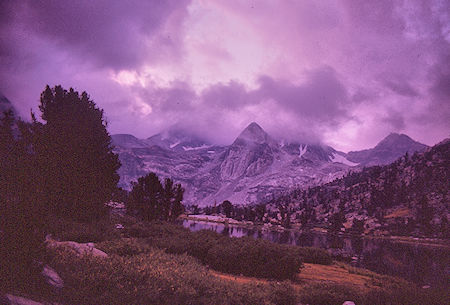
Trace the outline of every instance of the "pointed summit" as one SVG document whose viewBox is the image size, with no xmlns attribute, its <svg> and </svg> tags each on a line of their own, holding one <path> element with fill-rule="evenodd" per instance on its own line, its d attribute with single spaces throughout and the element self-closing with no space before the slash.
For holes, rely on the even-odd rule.
<svg viewBox="0 0 450 305">
<path fill-rule="evenodd" d="M 414 140 L 405 134 L 391 133 L 377 144 L 374 149 L 388 149 L 397 151 L 405 153 L 406 152 L 422 151 L 427 148 L 427 146 Z"/>
<path fill-rule="evenodd" d="M 349 152 L 347 156 L 350 161 L 361 164 L 365 166 L 380 165 L 388 164 L 407 153 L 412 154 L 415 152 L 423 152 L 428 146 L 413 140 L 408 136 L 404 134 L 391 133 L 377 144 L 374 148 L 360 151 Z"/>
<path fill-rule="evenodd" d="M 252 122 L 243 130 L 236 140 L 236 141 L 240 140 L 242 141 L 260 143 L 258 144 L 264 143 L 270 141 L 270 137 L 269 136 L 256 122 Z"/>
</svg>

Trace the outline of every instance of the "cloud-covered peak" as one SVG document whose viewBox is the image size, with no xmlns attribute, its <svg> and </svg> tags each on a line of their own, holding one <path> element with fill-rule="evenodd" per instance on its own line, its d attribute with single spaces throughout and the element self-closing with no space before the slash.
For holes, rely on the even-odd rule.
<svg viewBox="0 0 450 305">
<path fill-rule="evenodd" d="M 256 143 L 260 144 L 262 143 L 266 143 L 270 139 L 268 134 L 255 122 L 252 122 L 244 129 L 238 137 L 236 141 L 242 141 Z"/>
<path fill-rule="evenodd" d="M 401 149 L 405 148 L 407 150 L 405 151 L 411 150 L 414 148 L 415 150 L 420 151 L 424 150 L 427 146 L 414 140 L 407 135 L 405 134 L 393 133 L 391 133 L 381 141 L 375 146 L 375 149 Z"/>
</svg>

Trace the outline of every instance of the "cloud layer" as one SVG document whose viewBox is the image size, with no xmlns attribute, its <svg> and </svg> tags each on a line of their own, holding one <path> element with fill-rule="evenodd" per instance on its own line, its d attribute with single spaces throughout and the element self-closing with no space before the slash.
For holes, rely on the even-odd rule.
<svg viewBox="0 0 450 305">
<path fill-rule="evenodd" d="M 0 91 L 12 101 L 19 112 L 28 117 L 29 108 L 37 108 L 39 95 L 46 84 L 65 86 L 87 91 L 100 107 L 105 109 L 112 133 L 131 133 L 139 137 L 146 137 L 176 124 L 219 143 L 230 143 L 250 121 L 256 121 L 272 134 L 290 139 L 324 142 L 342 150 L 360 149 L 372 146 L 391 131 L 403 132 L 427 144 L 433 144 L 450 135 L 450 5 L 446 0 L 415 1 L 282 1 L 185 1 L 21 1 L 5 0 L 0 3 Z"/>
</svg>

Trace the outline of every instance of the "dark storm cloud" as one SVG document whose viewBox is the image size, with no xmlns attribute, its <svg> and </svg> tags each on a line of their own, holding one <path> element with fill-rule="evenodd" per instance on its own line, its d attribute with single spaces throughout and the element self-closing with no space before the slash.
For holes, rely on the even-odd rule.
<svg viewBox="0 0 450 305">
<path fill-rule="evenodd" d="M 406 82 L 401 80 L 386 80 L 382 83 L 387 87 L 394 92 L 402 96 L 411 97 L 416 97 L 419 95 L 417 91 L 413 88 Z"/>
<path fill-rule="evenodd" d="M 322 141 L 320 131 L 325 128 L 338 126 L 342 121 L 350 119 L 350 111 L 345 107 L 349 102 L 348 93 L 335 72 L 331 67 L 323 67 L 306 73 L 304 82 L 296 85 L 287 80 L 277 80 L 267 76 L 260 77 L 258 87 L 254 89 L 246 89 L 245 85 L 236 81 L 232 81 L 227 84 L 218 84 L 208 87 L 198 95 L 185 83 L 172 84 L 171 88 L 143 90 L 141 94 L 143 100 L 147 101 L 154 111 L 153 115 L 160 118 L 165 116 L 167 124 L 166 128 L 175 123 L 196 133 L 227 144 L 231 142 L 240 130 L 231 125 L 233 117 L 237 117 L 246 124 L 255 120 L 267 127 L 268 131 L 285 138 L 315 142 Z M 287 114 L 277 120 L 279 113 Z M 295 121 L 290 120 L 291 115 L 295 117 Z M 224 136 L 224 129 L 228 131 Z"/>
<path fill-rule="evenodd" d="M 405 127 L 406 126 L 404 118 L 402 114 L 396 111 L 392 110 L 390 110 L 388 115 L 382 118 L 382 121 L 388 124 L 389 124 L 394 132 L 398 132 L 402 131 Z"/>
<path fill-rule="evenodd" d="M 186 6 L 189 1 L 137 1 L 116 1 L 106 0 L 92 1 L 88 0 L 70 1 L 42 1 L 32 0 L 27 2 L 13 1 L 7 1 L 3 15 L 13 34 L 17 28 L 22 28 L 29 35 L 36 35 L 53 43 L 85 60 L 89 60 L 100 66 L 104 66 L 116 69 L 121 69 L 139 66 L 142 62 L 163 57 L 169 53 L 178 51 L 178 33 L 158 33 L 172 14 Z M 158 52 L 154 49 L 157 44 Z M 7 42 L 5 48 L 9 47 Z"/>
<path fill-rule="evenodd" d="M 428 90 L 430 94 L 431 102 L 427 111 L 423 114 L 422 119 L 428 122 L 442 123 L 449 132 L 450 128 L 450 60 L 450 55 L 442 57 L 440 61 L 434 65 L 430 70 L 429 77 L 433 80 Z M 450 46 L 449 48 L 449 55 L 450 53 Z"/>
<path fill-rule="evenodd" d="M 228 144 L 250 121 L 256 121 L 273 134 L 327 141 L 343 150 L 367 148 L 393 130 L 400 130 L 427 144 L 433 144 L 448 135 L 450 111 L 450 2 L 445 0 L 315 1 L 275 1 L 265 0 L 253 2 L 234 0 L 221 1 L 175 0 L 128 1 L 0 0 L 0 91 L 10 99 L 22 115 L 29 116 L 29 109 L 37 107 L 39 95 L 46 85 L 61 85 L 87 91 L 111 119 L 111 133 L 131 133 L 145 138 L 174 124 L 183 125 L 199 134 L 205 133 L 213 140 Z"/>
<path fill-rule="evenodd" d="M 232 81 L 227 84 L 216 84 L 209 87 L 203 91 L 201 98 L 206 107 L 217 107 L 234 110 L 238 109 L 246 105 L 256 102 L 251 93 L 247 91 L 244 85 L 236 81 Z"/>
<path fill-rule="evenodd" d="M 365 1 L 344 0 L 343 3 L 352 23 L 358 27 L 354 30 L 366 30 L 380 34 L 384 34 L 388 33 L 389 35 L 401 33 L 404 28 L 404 23 L 395 13 L 395 1 L 389 0 Z"/>
<path fill-rule="evenodd" d="M 176 82 L 168 88 L 155 88 L 150 90 L 146 89 L 137 89 L 141 91 L 141 96 L 144 101 L 151 101 L 149 103 L 154 110 L 164 113 L 184 112 L 196 110 L 195 109 L 193 102 L 198 98 L 195 92 L 190 86 L 190 85 L 184 82 Z"/>
<path fill-rule="evenodd" d="M 325 122 L 328 124 L 336 124 L 343 118 L 348 118 L 347 114 L 346 105 L 349 103 L 347 90 L 337 77 L 336 72 L 330 67 L 322 67 L 308 73 L 306 81 L 299 85 L 295 85 L 288 81 L 278 81 L 266 76 L 259 78 L 260 87 L 255 94 L 262 99 L 274 99 L 286 110 L 295 112 L 301 117 L 311 118 L 320 122 Z"/>
<path fill-rule="evenodd" d="M 251 90 L 247 90 L 244 84 L 234 81 L 227 84 L 217 84 L 209 87 L 203 91 L 200 98 L 206 107 L 217 107 L 225 109 L 238 110 L 250 105 L 256 105 L 268 100 L 275 102 L 280 108 L 298 115 L 303 118 L 310 118 L 322 122 L 335 123 L 344 118 L 348 118 L 346 106 L 349 102 L 347 90 L 338 78 L 333 68 L 329 67 L 322 67 L 306 73 L 304 82 L 299 84 L 295 84 L 288 80 L 278 80 L 266 75 L 259 77 L 258 88 Z"/>
</svg>

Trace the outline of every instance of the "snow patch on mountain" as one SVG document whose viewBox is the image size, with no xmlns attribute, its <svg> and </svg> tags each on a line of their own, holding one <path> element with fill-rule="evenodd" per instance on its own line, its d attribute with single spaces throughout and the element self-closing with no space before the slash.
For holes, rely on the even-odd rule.
<svg viewBox="0 0 450 305">
<path fill-rule="evenodd" d="M 351 166 L 356 166 L 360 163 L 355 163 L 348 160 L 343 156 L 336 153 L 333 153 L 331 159 L 332 162 L 336 163 L 340 163 Z"/>
<path fill-rule="evenodd" d="M 299 148 L 299 157 L 302 157 L 307 151 L 307 149 L 308 145 L 300 145 Z"/>
<path fill-rule="evenodd" d="M 170 145 L 169 146 L 171 149 L 175 147 L 181 143 L 181 141 L 178 141 Z"/>
<path fill-rule="evenodd" d="M 205 144 L 200 146 L 194 147 L 190 147 L 182 146 L 183 150 L 186 151 L 198 150 L 203 149 L 210 148 L 211 146 L 212 145 L 207 145 Z"/>
</svg>

